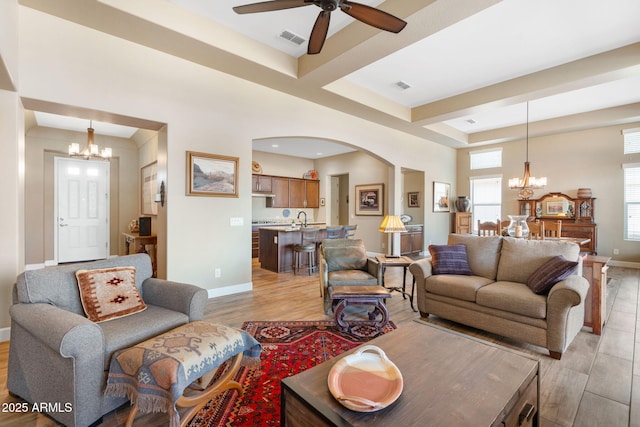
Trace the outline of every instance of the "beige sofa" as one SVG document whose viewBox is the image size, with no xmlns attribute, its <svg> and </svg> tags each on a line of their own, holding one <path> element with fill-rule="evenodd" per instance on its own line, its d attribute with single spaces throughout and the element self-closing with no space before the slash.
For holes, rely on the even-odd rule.
<svg viewBox="0 0 640 427">
<path fill-rule="evenodd" d="M 450 234 L 447 245 L 464 245 L 472 275 L 444 274 L 433 274 L 431 257 L 412 263 L 410 270 L 416 281 L 417 305 L 422 316 L 427 317 L 431 314 L 479 329 L 547 348 L 553 358 L 559 359 L 583 326 L 584 316 L 584 302 L 590 285 L 582 276 L 582 262 L 577 244 L 564 241 L 528 240 L 497 236 L 483 237 L 468 235 Z M 526 284 L 530 276 L 555 255 L 562 255 L 566 260 L 579 261 L 575 273 L 554 285 L 547 293 L 537 294 Z"/>
</svg>

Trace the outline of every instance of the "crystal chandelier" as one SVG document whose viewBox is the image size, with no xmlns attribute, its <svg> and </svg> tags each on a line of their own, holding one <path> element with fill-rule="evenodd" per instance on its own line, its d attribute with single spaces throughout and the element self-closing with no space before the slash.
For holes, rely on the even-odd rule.
<svg viewBox="0 0 640 427">
<path fill-rule="evenodd" d="M 93 159 L 100 159 L 109 160 L 112 156 L 112 150 L 110 147 L 106 147 L 101 150 L 98 145 L 94 143 L 94 130 L 92 127 L 92 121 L 90 121 L 90 125 L 86 132 L 88 133 L 87 140 L 87 144 L 83 150 L 81 151 L 78 143 L 73 143 L 69 145 L 68 151 L 70 156 L 77 157 L 82 157 L 88 160 Z"/>
<path fill-rule="evenodd" d="M 530 175 L 530 163 L 528 159 L 529 128 L 529 105 L 527 101 L 526 108 L 527 106 L 526 133 L 526 157 L 524 165 L 524 173 L 522 178 L 515 178 L 509 179 L 508 183 L 510 188 L 519 190 L 518 197 L 525 200 L 529 199 L 533 194 L 533 190 L 543 188 L 547 185 L 547 177 L 537 178 Z"/>
</svg>

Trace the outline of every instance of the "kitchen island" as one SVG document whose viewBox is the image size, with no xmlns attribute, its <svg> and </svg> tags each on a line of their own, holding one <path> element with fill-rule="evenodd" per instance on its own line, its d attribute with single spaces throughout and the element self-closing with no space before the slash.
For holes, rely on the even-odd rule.
<svg viewBox="0 0 640 427">
<path fill-rule="evenodd" d="M 259 227 L 259 261 L 262 268 L 279 273 L 293 271 L 293 245 L 301 243 L 301 227 L 279 226 L 267 226 L 265 227 Z M 314 229 L 319 230 L 316 237 L 317 247 L 326 235 L 326 225 L 309 225 L 306 229 Z M 319 258 L 316 254 L 316 260 Z"/>
</svg>

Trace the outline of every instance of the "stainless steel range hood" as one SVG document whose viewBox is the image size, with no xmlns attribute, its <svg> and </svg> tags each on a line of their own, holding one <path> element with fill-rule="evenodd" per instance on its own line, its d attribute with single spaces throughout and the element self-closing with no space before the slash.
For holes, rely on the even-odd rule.
<svg viewBox="0 0 640 427">
<path fill-rule="evenodd" d="M 252 197 L 257 198 L 271 198 L 275 197 L 275 194 L 267 193 L 252 193 Z"/>
</svg>

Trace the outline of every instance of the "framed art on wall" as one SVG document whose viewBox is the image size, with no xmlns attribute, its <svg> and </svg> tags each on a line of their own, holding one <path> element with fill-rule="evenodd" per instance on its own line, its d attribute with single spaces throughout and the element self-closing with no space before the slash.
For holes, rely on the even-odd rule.
<svg viewBox="0 0 640 427">
<path fill-rule="evenodd" d="M 437 182 L 434 181 L 433 188 L 433 212 L 450 212 L 450 184 L 447 183 Z"/>
<path fill-rule="evenodd" d="M 158 208 L 155 202 L 155 196 L 157 192 L 157 162 L 153 162 L 141 168 L 141 175 L 140 179 L 141 185 L 141 215 L 158 215 Z"/>
<path fill-rule="evenodd" d="M 238 188 L 237 184 L 238 164 L 239 159 L 235 157 L 187 151 L 187 195 L 192 196 L 238 197 Z"/>
<path fill-rule="evenodd" d="M 355 215 L 362 215 L 383 216 L 384 184 L 380 183 L 381 184 L 376 184 L 356 185 L 355 188 L 356 198 L 357 202 L 355 210 Z"/>
<path fill-rule="evenodd" d="M 420 207 L 419 196 L 419 192 L 408 192 L 408 207 Z"/>
</svg>

